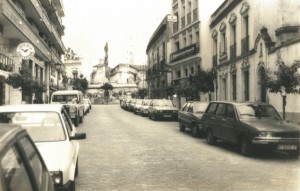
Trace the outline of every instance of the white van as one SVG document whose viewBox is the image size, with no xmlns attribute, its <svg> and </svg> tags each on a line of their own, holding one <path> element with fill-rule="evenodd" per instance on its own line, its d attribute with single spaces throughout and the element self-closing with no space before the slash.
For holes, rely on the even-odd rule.
<svg viewBox="0 0 300 191">
<path fill-rule="evenodd" d="M 76 127 L 80 124 L 78 123 L 82 123 L 84 118 L 84 105 L 83 94 L 81 91 L 77 90 L 58 90 L 60 91 L 56 91 L 52 94 L 50 104 L 59 103 L 65 105 L 66 110 L 68 111 L 70 116 L 73 121 L 73 122 Z"/>
</svg>

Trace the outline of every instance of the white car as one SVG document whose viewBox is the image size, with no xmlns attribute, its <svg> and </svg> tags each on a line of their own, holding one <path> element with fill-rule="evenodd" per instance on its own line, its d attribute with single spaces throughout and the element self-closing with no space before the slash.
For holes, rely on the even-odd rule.
<svg viewBox="0 0 300 191">
<path fill-rule="evenodd" d="M 75 190 L 75 178 L 78 174 L 79 164 L 78 165 L 79 151 L 79 139 L 86 139 L 86 133 L 77 133 L 76 129 L 63 105 L 59 104 L 30 104 L 26 105 L 16 105 L 0 106 L 0 123 L 8 123 L 17 124 L 26 129 L 36 145 L 44 160 L 46 165 L 50 172 L 56 190 Z"/>
<path fill-rule="evenodd" d="M 83 99 L 84 103 L 84 113 L 86 116 L 87 112 L 88 114 L 91 108 L 91 103 L 89 99 L 85 98 Z"/>
</svg>

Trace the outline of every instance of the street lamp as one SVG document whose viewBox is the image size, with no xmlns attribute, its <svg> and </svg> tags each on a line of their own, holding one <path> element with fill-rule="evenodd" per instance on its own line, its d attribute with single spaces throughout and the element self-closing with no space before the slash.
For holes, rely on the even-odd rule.
<svg viewBox="0 0 300 191">
<path fill-rule="evenodd" d="M 284 86 L 281 86 L 281 90 L 280 93 L 282 97 L 282 101 L 283 115 L 283 119 L 285 119 L 285 113 L 286 99 L 286 93 L 287 95 L 286 90 Z"/>
<path fill-rule="evenodd" d="M 62 65 L 60 63 L 57 63 L 56 62 L 55 67 L 57 71 L 57 75 L 58 73 L 57 78 L 57 90 L 59 90 L 59 78 L 60 72 Z"/>
</svg>

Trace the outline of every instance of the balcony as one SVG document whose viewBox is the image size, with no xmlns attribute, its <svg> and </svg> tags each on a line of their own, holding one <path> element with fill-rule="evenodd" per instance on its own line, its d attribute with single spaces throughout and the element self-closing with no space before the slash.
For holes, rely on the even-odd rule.
<svg viewBox="0 0 300 191">
<path fill-rule="evenodd" d="M 174 61 L 194 55 L 198 53 L 200 49 L 199 47 L 199 43 L 195 43 L 191 45 L 179 50 L 175 52 L 171 53 L 170 58 L 171 61 Z"/>
<path fill-rule="evenodd" d="M 241 47 L 242 45 L 241 50 L 242 50 L 241 53 L 242 55 L 247 53 L 249 50 L 249 36 L 247 36 L 241 40 Z"/>
<path fill-rule="evenodd" d="M 230 48 L 230 58 L 231 60 L 235 58 L 236 58 L 236 43 L 235 43 L 231 45 Z"/>
<path fill-rule="evenodd" d="M 24 16 L 19 12 L 19 8 L 11 1 L 3 1 L 2 7 L 2 11 L 0 11 L 0 13 L 4 15 L 7 19 L 11 21 L 18 30 L 16 31 L 22 31 L 22 35 L 23 33 L 29 41 L 30 43 L 34 44 L 41 53 L 50 60 L 51 59 L 50 52 L 48 48 L 40 36 L 33 29 L 30 24 Z"/>
<path fill-rule="evenodd" d="M 11 72 L 15 70 L 15 61 L 10 58 L 7 56 L 1 53 L 0 54 L 0 70 L 7 71 L 7 72 Z"/>
</svg>

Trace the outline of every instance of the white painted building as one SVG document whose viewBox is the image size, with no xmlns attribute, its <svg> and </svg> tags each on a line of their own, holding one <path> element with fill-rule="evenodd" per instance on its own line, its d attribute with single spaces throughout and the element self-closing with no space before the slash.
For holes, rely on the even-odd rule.
<svg viewBox="0 0 300 191">
<path fill-rule="evenodd" d="M 216 94 L 217 100 L 256 101 L 269 102 L 275 106 L 278 110 L 282 111 L 282 102 L 280 94 L 270 94 L 261 82 L 261 77 L 266 69 L 277 69 L 276 64 L 280 59 L 286 64 L 291 64 L 296 60 L 300 60 L 300 13 L 299 9 L 300 5 L 300 1 L 286 0 L 287 1 L 277 0 L 253 0 L 249 1 L 241 0 L 227 0 L 215 10 L 211 17 L 211 33 L 210 37 L 212 46 L 211 51 L 213 54 L 213 63 L 217 73 L 216 88 Z M 299 94 L 287 95 L 287 111 L 289 114 L 288 118 L 292 120 L 296 119 L 300 111 L 300 100 Z"/>
</svg>

